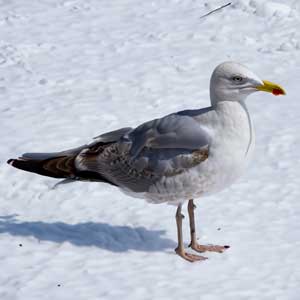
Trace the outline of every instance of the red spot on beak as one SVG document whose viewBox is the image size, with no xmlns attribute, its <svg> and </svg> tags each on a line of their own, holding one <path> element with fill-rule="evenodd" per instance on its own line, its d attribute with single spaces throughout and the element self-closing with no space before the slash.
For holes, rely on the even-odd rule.
<svg viewBox="0 0 300 300">
<path fill-rule="evenodd" d="M 284 94 L 282 90 L 278 89 L 273 89 L 272 92 L 272 94 L 276 96 L 281 95 L 283 95 Z"/>
</svg>

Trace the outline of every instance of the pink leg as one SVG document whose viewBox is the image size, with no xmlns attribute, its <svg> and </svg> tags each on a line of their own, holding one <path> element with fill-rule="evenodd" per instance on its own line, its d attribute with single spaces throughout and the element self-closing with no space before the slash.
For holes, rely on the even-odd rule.
<svg viewBox="0 0 300 300">
<path fill-rule="evenodd" d="M 221 253 L 227 249 L 231 247 L 230 246 L 224 245 L 225 246 L 213 245 L 201 245 L 197 243 L 195 227 L 195 224 L 194 211 L 196 207 L 194 203 L 192 198 L 188 203 L 188 209 L 190 225 L 191 242 L 189 246 L 190 247 L 194 250 L 198 252 L 204 252 L 209 251 Z"/>
<path fill-rule="evenodd" d="M 188 261 L 193 262 L 208 259 L 205 257 L 193 254 L 187 253 L 184 248 L 183 242 L 182 231 L 182 220 L 184 217 L 181 213 L 182 204 L 179 204 L 178 209 L 177 207 L 176 218 L 177 227 L 178 239 L 178 245 L 175 251 L 177 254 Z"/>
</svg>

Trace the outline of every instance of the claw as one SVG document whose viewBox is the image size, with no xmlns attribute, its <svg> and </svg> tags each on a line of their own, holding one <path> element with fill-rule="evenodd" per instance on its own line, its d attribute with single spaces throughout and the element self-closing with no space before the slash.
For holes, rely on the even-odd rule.
<svg viewBox="0 0 300 300">
<path fill-rule="evenodd" d="M 208 259 L 207 257 L 202 256 L 194 254 L 188 253 L 183 250 L 183 251 L 178 249 L 177 247 L 175 250 L 175 251 L 179 256 L 190 262 L 201 261 Z"/>
<path fill-rule="evenodd" d="M 226 245 L 225 246 L 213 245 L 204 245 L 194 244 L 190 244 L 189 247 L 190 247 L 194 250 L 201 253 L 206 251 L 213 252 L 223 253 L 226 249 L 230 248 L 230 246 Z"/>
</svg>

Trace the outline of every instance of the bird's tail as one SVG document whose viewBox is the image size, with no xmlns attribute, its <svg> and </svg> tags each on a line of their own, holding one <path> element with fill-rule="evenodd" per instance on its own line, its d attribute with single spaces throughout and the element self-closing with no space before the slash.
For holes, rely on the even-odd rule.
<svg viewBox="0 0 300 300">
<path fill-rule="evenodd" d="M 77 155 L 63 155 L 55 154 L 38 153 L 34 154 L 25 154 L 21 157 L 17 159 L 10 159 L 6 162 L 16 168 L 30 172 L 50 177 L 59 178 L 74 178 L 76 171 L 74 162 Z"/>
<path fill-rule="evenodd" d="M 75 180 L 86 181 L 92 181 L 103 182 L 108 183 L 112 185 L 116 185 L 101 174 L 93 170 L 81 170 L 76 167 L 76 159 L 78 155 L 81 151 L 90 147 L 95 144 L 88 145 L 84 145 L 77 148 L 66 150 L 61 152 L 51 153 L 26 153 L 17 159 L 10 159 L 6 162 L 16 168 L 26 171 L 39 174 L 45 176 L 57 178 L 70 179 L 71 181 Z M 100 144 L 97 141 L 96 145 Z M 67 182 L 71 182 L 68 179 Z M 92 150 L 92 154 L 94 153 Z"/>
</svg>

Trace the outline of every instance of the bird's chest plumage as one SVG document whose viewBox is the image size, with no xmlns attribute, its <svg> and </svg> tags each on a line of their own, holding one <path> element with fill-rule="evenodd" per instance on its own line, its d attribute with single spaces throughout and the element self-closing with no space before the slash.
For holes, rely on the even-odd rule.
<svg viewBox="0 0 300 300">
<path fill-rule="evenodd" d="M 210 171 L 207 173 L 214 177 L 210 180 L 214 182 L 212 190 L 206 192 L 213 192 L 224 189 L 232 183 L 242 174 L 250 159 L 254 148 L 255 138 L 254 131 L 248 111 L 243 103 L 235 102 L 223 102 L 225 103 L 220 103 L 218 109 L 216 110 L 219 117 L 214 128 L 214 137 L 210 149 L 210 155 L 207 163 L 207 167 Z"/>
<path fill-rule="evenodd" d="M 220 191 L 232 184 L 243 172 L 251 155 L 254 145 L 254 133 L 249 115 L 244 105 L 236 102 L 219 103 L 214 115 L 209 117 L 210 119 L 207 129 L 211 134 L 212 138 L 209 147 L 209 152 L 208 159 L 196 166 L 179 175 L 169 178 L 158 183 L 153 191 L 159 190 L 159 194 L 155 193 L 148 195 L 156 202 L 160 197 L 166 201 L 176 204 L 190 198 L 195 198 Z M 206 123 L 205 120 L 199 120 L 201 124 Z"/>
</svg>

